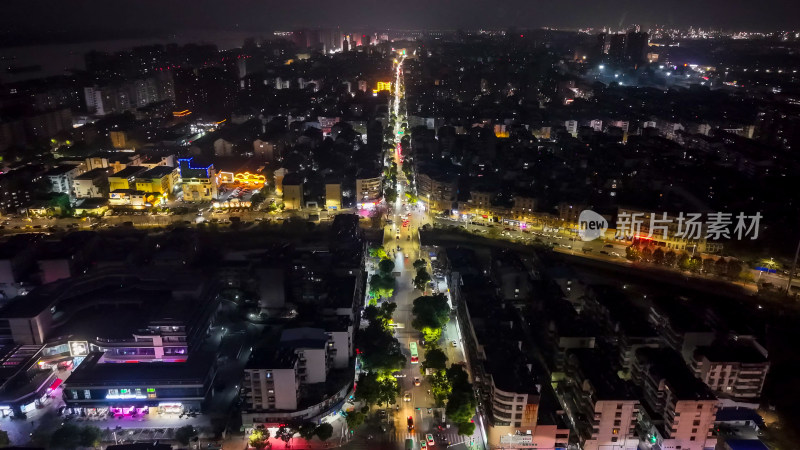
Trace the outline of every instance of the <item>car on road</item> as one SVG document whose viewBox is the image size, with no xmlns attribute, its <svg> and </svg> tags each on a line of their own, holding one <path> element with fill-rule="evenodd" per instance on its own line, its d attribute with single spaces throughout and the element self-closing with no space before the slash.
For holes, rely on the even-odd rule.
<svg viewBox="0 0 800 450">
<path fill-rule="evenodd" d="M 435 444 L 434 438 L 432 434 L 426 434 L 426 440 L 428 445 L 430 446 L 434 446 Z"/>
<path fill-rule="evenodd" d="M 414 385 L 416 386 L 420 386 L 421 382 L 419 377 L 414 377 Z"/>
<path fill-rule="evenodd" d="M 619 253 L 615 252 L 611 252 L 611 256 L 620 257 L 622 256 Z"/>
<path fill-rule="evenodd" d="M 420 448 L 421 450 L 425 450 L 427 449 L 427 445 L 425 441 L 421 441 L 420 444 Z"/>
<path fill-rule="evenodd" d="M 414 428 L 414 423 L 413 418 L 412 416 L 408 416 L 407 421 L 408 431 L 412 431 Z"/>
<path fill-rule="evenodd" d="M 452 340 L 451 343 L 452 347 L 457 347 L 457 342 L 454 340 Z"/>
<path fill-rule="evenodd" d="M 412 398 L 410 392 L 406 392 L 403 400 L 406 402 L 410 402 Z"/>
</svg>

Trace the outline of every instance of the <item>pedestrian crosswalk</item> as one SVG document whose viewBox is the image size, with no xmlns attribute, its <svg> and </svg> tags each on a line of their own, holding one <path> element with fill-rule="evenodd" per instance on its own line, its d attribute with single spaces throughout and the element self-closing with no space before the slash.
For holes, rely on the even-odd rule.
<svg viewBox="0 0 800 450">
<path fill-rule="evenodd" d="M 469 442 L 472 437 L 459 435 L 456 429 L 450 429 L 429 433 L 433 436 L 435 442 L 434 447 L 439 446 L 444 447 L 465 442 Z M 405 442 L 406 439 L 412 439 L 416 442 L 426 439 L 428 433 L 408 432 L 404 430 L 391 435 L 390 438 L 395 441 Z"/>
</svg>

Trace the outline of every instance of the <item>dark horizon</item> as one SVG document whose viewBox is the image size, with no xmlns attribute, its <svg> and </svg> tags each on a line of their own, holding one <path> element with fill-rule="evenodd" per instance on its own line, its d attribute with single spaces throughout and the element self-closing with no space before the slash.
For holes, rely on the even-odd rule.
<svg viewBox="0 0 800 450">
<path fill-rule="evenodd" d="M 677 28 L 699 27 L 736 31 L 771 31 L 790 30 L 799 26 L 800 4 L 776 0 L 763 0 L 755 10 L 749 2 L 712 0 L 700 3 L 681 0 L 667 0 L 654 4 L 629 0 L 576 0 L 569 2 L 550 0 L 511 0 L 489 3 L 476 0 L 408 0 L 402 3 L 402 8 L 389 6 L 371 0 L 345 0 L 338 2 L 309 1 L 302 5 L 264 1 L 235 0 L 226 2 L 203 0 L 192 2 L 79 0 L 68 2 L 49 0 L 5 3 L 4 13 L 0 19 L 0 36 L 18 41 L 28 38 L 32 44 L 57 36 L 84 36 L 101 39 L 118 36 L 139 37 L 199 30 L 258 32 L 305 27 L 335 27 L 385 29 L 488 29 L 553 27 L 558 28 L 622 28 L 637 24 L 646 29 L 656 25 Z"/>
</svg>

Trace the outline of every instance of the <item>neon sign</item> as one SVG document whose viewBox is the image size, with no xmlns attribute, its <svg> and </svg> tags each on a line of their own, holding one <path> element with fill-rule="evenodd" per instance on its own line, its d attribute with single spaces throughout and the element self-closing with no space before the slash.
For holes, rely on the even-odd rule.
<svg viewBox="0 0 800 450">
<path fill-rule="evenodd" d="M 382 82 L 378 81 L 377 84 L 376 89 L 373 90 L 373 93 L 377 93 L 381 91 L 391 91 L 392 83 L 390 82 Z"/>
<path fill-rule="evenodd" d="M 143 393 L 141 388 L 136 388 L 134 389 L 109 389 L 107 394 L 105 398 L 115 400 L 128 400 L 132 399 L 143 400 L 148 398 L 148 395 L 155 397 L 155 389 L 151 388 L 147 388 L 148 394 Z M 152 390 L 152 394 L 150 393 Z"/>
<path fill-rule="evenodd" d="M 266 183 L 266 176 L 259 174 L 252 174 L 248 172 L 241 173 L 236 173 L 234 176 L 234 181 L 245 184 L 251 184 L 262 185 Z"/>
</svg>

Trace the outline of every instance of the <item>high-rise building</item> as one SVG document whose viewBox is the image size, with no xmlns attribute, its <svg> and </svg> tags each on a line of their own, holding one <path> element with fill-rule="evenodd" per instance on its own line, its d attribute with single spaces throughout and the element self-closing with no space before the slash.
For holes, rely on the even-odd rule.
<svg viewBox="0 0 800 450">
<path fill-rule="evenodd" d="M 647 59 L 648 41 L 649 43 L 648 33 L 632 31 L 627 34 L 625 56 L 627 61 L 636 65 L 644 63 Z"/>
</svg>

